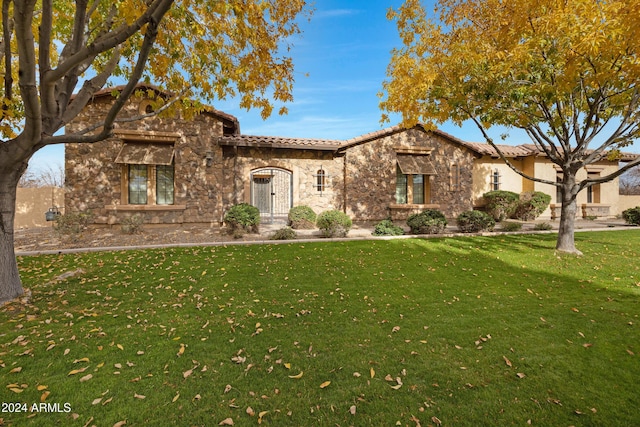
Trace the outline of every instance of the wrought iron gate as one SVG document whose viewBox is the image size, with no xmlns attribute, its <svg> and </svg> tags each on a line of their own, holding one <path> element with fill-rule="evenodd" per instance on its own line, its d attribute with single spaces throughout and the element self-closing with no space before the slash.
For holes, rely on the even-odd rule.
<svg viewBox="0 0 640 427">
<path fill-rule="evenodd" d="M 262 222 L 286 222 L 288 212 L 292 205 L 292 176 L 291 172 L 285 170 L 274 168 L 262 168 L 252 172 L 251 177 L 251 195 L 252 205 L 256 206 L 260 212 Z"/>
</svg>

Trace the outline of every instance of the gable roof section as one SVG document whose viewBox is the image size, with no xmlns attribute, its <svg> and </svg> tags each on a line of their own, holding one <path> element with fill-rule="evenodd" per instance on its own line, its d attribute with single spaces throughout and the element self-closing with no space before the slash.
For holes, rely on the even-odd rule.
<svg viewBox="0 0 640 427">
<path fill-rule="evenodd" d="M 218 118 L 222 121 L 225 128 L 225 134 L 227 131 L 231 134 L 240 134 L 240 126 L 239 121 L 235 116 L 205 105 L 203 108 L 202 112 Z M 175 96 L 175 94 L 165 91 L 152 84 L 138 83 L 134 91 L 152 91 L 162 98 L 167 99 Z M 121 92 L 125 87 L 125 85 L 120 85 L 118 86 L 104 88 L 94 93 L 89 103 L 96 99 L 106 97 L 113 97 L 114 92 Z"/>
</svg>

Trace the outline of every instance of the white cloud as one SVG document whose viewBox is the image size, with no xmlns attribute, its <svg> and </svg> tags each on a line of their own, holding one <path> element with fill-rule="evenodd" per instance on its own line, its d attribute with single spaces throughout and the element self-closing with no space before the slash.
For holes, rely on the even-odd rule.
<svg viewBox="0 0 640 427">
<path fill-rule="evenodd" d="M 312 19 L 317 19 L 337 17 L 348 16 L 354 15 L 360 13 L 360 11 L 356 9 L 329 9 L 325 10 L 315 10 L 312 16 Z"/>
</svg>

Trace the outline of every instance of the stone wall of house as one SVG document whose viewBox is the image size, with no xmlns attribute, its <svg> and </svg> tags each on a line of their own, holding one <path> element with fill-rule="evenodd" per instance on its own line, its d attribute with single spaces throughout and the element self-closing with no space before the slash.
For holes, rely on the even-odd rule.
<svg viewBox="0 0 640 427">
<path fill-rule="evenodd" d="M 93 144 L 67 144 L 65 151 L 66 189 L 65 204 L 67 212 L 92 211 L 96 224 L 118 224 L 123 218 L 136 214 L 143 214 L 147 223 L 200 223 L 217 224 L 222 220 L 223 164 L 222 150 L 217 144 L 217 139 L 223 132 L 222 122 L 214 115 L 203 113 L 190 119 L 153 117 L 134 122 L 117 124 L 116 130 L 133 130 L 141 132 L 168 132 L 177 134 L 175 140 L 174 205 L 161 206 L 137 205 L 123 205 L 122 188 L 123 178 L 126 168 L 114 162 L 122 146 L 123 140 L 116 137 Z M 100 122 L 111 105 L 112 97 L 101 97 L 94 100 L 67 128 L 67 133 L 72 133 L 89 125 Z M 144 100 L 134 98 L 128 102 L 120 116 L 124 117 L 138 115 L 145 104 Z"/>
<path fill-rule="evenodd" d="M 342 171 L 343 165 L 341 157 L 334 158 L 332 153 L 319 151 L 256 147 L 224 147 L 224 160 L 223 165 L 225 188 L 223 206 L 227 209 L 231 206 L 238 203 L 252 203 L 251 196 L 251 173 L 257 169 L 268 168 L 282 169 L 292 173 L 292 206 L 308 205 L 317 213 L 331 209 L 342 209 L 342 193 L 343 186 Z M 327 175 L 327 188 L 321 192 L 317 190 L 315 173 L 322 168 Z"/>
<path fill-rule="evenodd" d="M 443 137 L 418 128 L 414 128 L 386 135 L 374 140 L 350 147 L 346 150 L 345 171 L 346 212 L 355 220 L 364 221 L 376 221 L 390 217 L 399 220 L 404 220 L 409 214 L 429 208 L 438 208 L 448 217 L 454 217 L 464 211 L 472 208 L 472 168 L 474 156 L 470 151 Z M 430 203 L 423 205 L 397 205 L 395 200 L 396 180 L 396 147 L 410 148 L 417 147 L 432 149 L 430 158 L 437 174 L 430 177 Z M 452 164 L 458 165 L 459 177 L 455 186 L 452 178 Z"/>
</svg>

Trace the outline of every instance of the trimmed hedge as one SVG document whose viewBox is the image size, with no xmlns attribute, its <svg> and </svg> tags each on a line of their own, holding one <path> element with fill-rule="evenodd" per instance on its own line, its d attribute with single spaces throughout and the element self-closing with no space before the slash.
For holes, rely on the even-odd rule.
<svg viewBox="0 0 640 427">
<path fill-rule="evenodd" d="M 391 220 L 387 219 L 381 221 L 377 224 L 376 224 L 372 235 L 377 236 L 396 236 L 404 234 L 404 230 L 400 226 L 395 225 Z"/>
<path fill-rule="evenodd" d="M 447 224 L 447 221 L 443 213 L 435 209 L 428 209 L 420 213 L 410 215 L 407 220 L 407 224 L 410 228 L 412 234 L 437 234 L 442 232 L 445 228 Z"/>
<path fill-rule="evenodd" d="M 260 222 L 260 213 L 258 208 L 246 203 L 241 203 L 231 207 L 224 216 L 224 220 L 228 225 L 230 234 L 232 234 L 236 237 L 242 237 L 245 232 L 257 234 Z"/>
<path fill-rule="evenodd" d="M 338 210 L 328 210 L 330 211 L 325 211 L 319 214 L 316 221 L 316 225 L 325 237 L 346 237 L 352 225 L 352 221 L 350 217 L 343 212 Z"/>
<path fill-rule="evenodd" d="M 533 192 L 525 192 L 521 194 L 516 208 L 514 214 L 514 218 L 526 221 L 530 221 L 535 219 L 542 214 L 549 205 L 551 200 L 551 196 L 542 192 L 537 191 Z"/>
<path fill-rule="evenodd" d="M 311 229 L 315 228 L 315 224 L 317 219 L 317 215 L 310 206 L 302 205 L 293 207 L 289 210 L 288 217 L 289 225 L 294 229 Z"/>
<path fill-rule="evenodd" d="M 483 231 L 492 231 L 495 226 L 495 221 L 490 215 L 484 212 L 472 210 L 461 213 L 457 218 L 457 226 L 460 231 L 466 233 L 471 233 Z"/>
<path fill-rule="evenodd" d="M 274 234 L 269 238 L 272 240 L 293 240 L 297 238 L 297 233 L 290 227 L 284 227 L 280 229 L 274 232 Z"/>
<path fill-rule="evenodd" d="M 487 213 L 496 221 L 501 221 L 507 218 L 510 218 L 512 214 L 516 211 L 520 198 L 518 194 L 510 191 L 499 190 L 497 191 L 493 191 L 483 194 L 484 199 L 487 201 L 485 208 Z"/>
<path fill-rule="evenodd" d="M 638 207 L 626 209 L 626 210 L 622 212 L 622 217 L 625 221 L 625 222 L 629 224 L 640 225 L 640 206 L 638 206 Z"/>
</svg>

